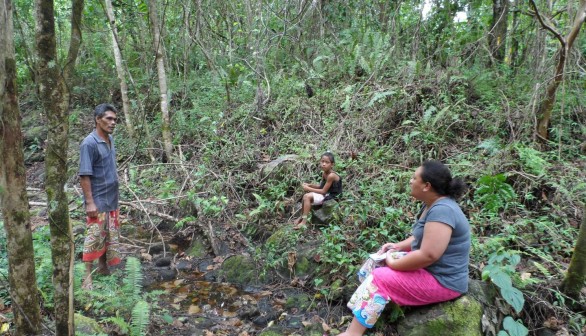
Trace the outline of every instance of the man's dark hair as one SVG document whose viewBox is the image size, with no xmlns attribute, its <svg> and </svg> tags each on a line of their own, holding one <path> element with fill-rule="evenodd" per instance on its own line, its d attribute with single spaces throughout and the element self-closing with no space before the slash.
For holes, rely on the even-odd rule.
<svg viewBox="0 0 586 336">
<path fill-rule="evenodd" d="M 110 111 L 115 113 L 117 114 L 118 112 L 116 108 L 113 105 L 105 103 L 104 103 L 97 105 L 94 111 L 94 119 L 96 118 L 100 118 L 104 116 L 106 112 Z"/>
<path fill-rule="evenodd" d="M 323 153 L 321 156 L 322 157 L 327 156 L 330 161 L 333 165 L 335 162 L 335 161 L 333 153 L 332 153 L 328 151 L 328 152 Z"/>
<path fill-rule="evenodd" d="M 438 194 L 456 199 L 463 195 L 467 188 L 464 182 L 458 178 L 452 178 L 449 168 L 439 161 L 433 160 L 427 160 L 422 165 L 422 172 L 421 177 L 424 182 L 429 182 L 433 188 Z"/>
</svg>

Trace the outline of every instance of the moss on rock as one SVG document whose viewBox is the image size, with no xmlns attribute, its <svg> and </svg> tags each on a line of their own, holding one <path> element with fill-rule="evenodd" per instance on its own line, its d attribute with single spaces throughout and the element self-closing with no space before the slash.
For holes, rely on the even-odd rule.
<svg viewBox="0 0 586 336">
<path fill-rule="evenodd" d="M 419 310 L 417 314 L 411 313 L 407 313 L 405 319 L 400 322 L 398 326 L 399 334 L 406 336 L 443 335 L 481 336 L 481 321 L 483 312 L 481 303 L 468 296 L 464 296 L 454 301 L 447 302 L 431 306 L 425 309 Z"/>
<path fill-rule="evenodd" d="M 231 257 L 224 261 L 220 270 L 219 269 L 219 274 L 228 282 L 242 285 L 255 283 L 257 280 L 256 273 L 256 266 L 253 260 L 246 256 L 239 255 Z"/>
<path fill-rule="evenodd" d="M 286 300 L 285 307 L 286 309 L 297 308 L 301 310 L 304 310 L 308 308 L 311 301 L 309 296 L 305 294 L 301 293 L 297 294 L 294 294 L 287 297 L 287 302 Z"/>
<path fill-rule="evenodd" d="M 207 255 L 207 248 L 203 242 L 202 240 L 196 240 L 194 241 L 193 241 L 187 253 L 189 256 L 197 258 L 201 258 Z"/>
<path fill-rule="evenodd" d="M 106 334 L 97 321 L 88 317 L 76 313 L 74 316 L 76 334 L 79 335 L 106 335 Z"/>
</svg>

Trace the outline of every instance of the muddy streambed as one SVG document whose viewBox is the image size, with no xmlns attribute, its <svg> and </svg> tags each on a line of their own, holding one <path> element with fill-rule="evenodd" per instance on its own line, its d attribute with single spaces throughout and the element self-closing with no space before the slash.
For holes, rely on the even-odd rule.
<svg viewBox="0 0 586 336">
<path fill-rule="evenodd" d="M 142 260 L 145 290 L 149 292 L 156 291 L 162 292 L 158 300 L 158 309 L 154 310 L 153 322 L 156 330 L 151 329 L 152 335 L 237 335 L 241 336 L 254 335 L 272 336 L 277 335 L 329 335 L 323 331 L 329 329 L 328 325 L 336 325 L 347 312 L 339 307 L 332 308 L 317 294 L 294 284 L 290 279 L 280 278 L 267 285 L 242 285 L 225 282 L 219 269 L 230 257 L 209 257 L 195 258 L 185 255 L 182 248 L 171 245 L 166 254 L 173 257 L 163 257 L 161 253 L 148 252 L 152 255 L 152 260 Z M 239 271 L 245 271 L 245 267 L 239 265 Z"/>
</svg>

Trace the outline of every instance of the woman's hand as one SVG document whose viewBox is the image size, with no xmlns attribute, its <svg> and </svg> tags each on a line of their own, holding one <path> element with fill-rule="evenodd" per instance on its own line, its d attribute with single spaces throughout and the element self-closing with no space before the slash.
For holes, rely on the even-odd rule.
<svg viewBox="0 0 586 336">
<path fill-rule="evenodd" d="M 308 188 L 310 188 L 310 184 L 306 183 L 302 183 L 302 187 L 304 191 L 309 191 Z"/>
<path fill-rule="evenodd" d="M 378 254 L 382 254 L 390 250 L 393 251 L 397 251 L 397 249 L 395 243 L 386 243 L 381 247 L 377 253 Z"/>
</svg>

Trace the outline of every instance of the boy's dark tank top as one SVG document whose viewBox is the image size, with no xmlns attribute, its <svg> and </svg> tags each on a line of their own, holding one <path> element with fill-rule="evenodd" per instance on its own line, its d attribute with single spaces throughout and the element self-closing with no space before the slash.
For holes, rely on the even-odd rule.
<svg viewBox="0 0 586 336">
<path fill-rule="evenodd" d="M 340 175 L 334 172 L 334 174 L 338 175 L 339 178 L 338 181 L 334 181 L 325 195 L 324 201 L 331 199 L 334 199 L 342 193 L 342 179 Z M 322 179 L 322 180 L 320 184 L 320 189 L 324 187 L 326 183 L 326 179 Z"/>
</svg>

